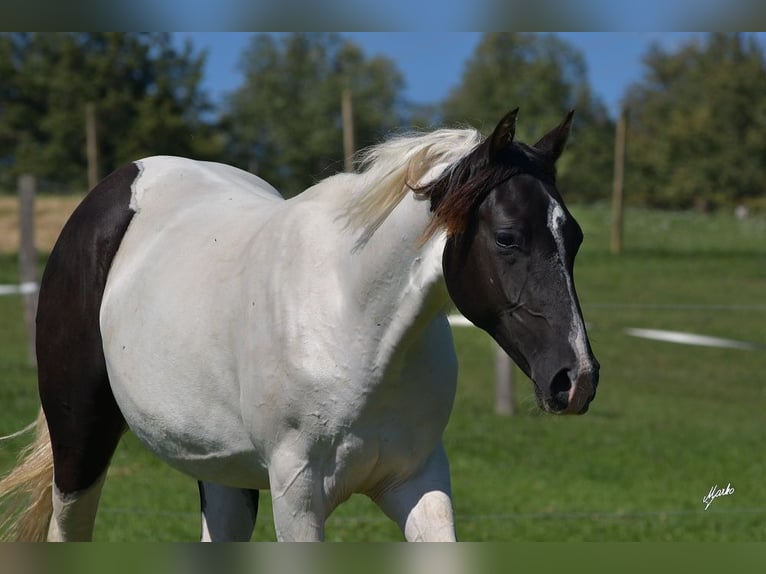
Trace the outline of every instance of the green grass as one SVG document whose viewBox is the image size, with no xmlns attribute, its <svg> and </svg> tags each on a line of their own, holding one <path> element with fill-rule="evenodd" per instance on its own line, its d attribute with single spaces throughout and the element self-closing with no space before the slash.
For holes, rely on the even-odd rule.
<svg viewBox="0 0 766 574">
<path fill-rule="evenodd" d="M 559 418 L 542 415 L 535 407 L 530 383 L 520 374 L 517 380 L 517 415 L 507 418 L 493 414 L 493 342 L 475 328 L 454 330 L 461 367 L 457 403 L 444 439 L 451 463 L 458 534 L 464 540 L 525 541 L 749 541 L 766 539 L 766 423 L 766 352 L 684 346 L 632 338 L 623 331 L 629 326 L 693 332 L 766 344 L 766 219 L 739 221 L 727 216 L 627 211 L 624 254 L 618 258 L 608 254 L 609 214 L 605 208 L 575 206 L 573 210 L 587 236 L 577 263 L 576 280 L 593 348 L 603 367 L 598 397 L 585 417 Z M 115 455 L 95 530 L 97 540 L 195 540 L 199 529 L 196 483 L 155 460 L 128 434 Z M 25 365 L 20 303 L 17 297 L 0 297 L 0 401 L 5 411 L 0 420 L 0 434 L 7 434 L 31 421 L 36 411 L 34 371 Z M 367 499 L 356 495 L 330 518 L 326 532 L 329 540 L 399 540 L 400 532 Z M 255 539 L 275 539 L 268 496 L 263 495 Z M 735 494 L 715 500 L 706 512 L 701 501 L 714 484 L 734 486 Z M 0 283 L 15 281 L 15 260 L 0 258 Z M 8 468 L 22 440 L 0 448 L 0 469 Z M 679 308 L 650 308 L 646 305 L 671 305 Z M 730 308 L 707 308 L 703 305 L 735 306 Z"/>
</svg>

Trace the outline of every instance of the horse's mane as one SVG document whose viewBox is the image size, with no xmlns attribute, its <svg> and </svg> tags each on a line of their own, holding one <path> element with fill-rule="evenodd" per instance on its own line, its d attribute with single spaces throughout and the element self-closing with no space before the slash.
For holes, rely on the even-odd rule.
<svg viewBox="0 0 766 574">
<path fill-rule="evenodd" d="M 433 216 L 421 239 L 425 241 L 442 228 L 450 235 L 463 232 L 473 209 L 495 187 L 518 173 L 528 173 L 544 181 L 555 182 L 555 166 L 550 156 L 533 146 L 511 140 L 499 152 L 491 153 L 489 140 L 485 140 L 475 129 L 441 129 L 428 134 L 401 136 L 367 149 L 359 155 L 361 169 L 355 195 L 348 209 L 348 223 L 364 230 L 358 244 L 364 244 L 410 191 L 430 200 Z"/>
<path fill-rule="evenodd" d="M 405 134 L 368 148 L 358 154 L 357 159 L 360 170 L 356 177 L 354 198 L 349 205 L 347 215 L 349 224 L 363 230 L 359 243 L 364 244 L 385 220 L 407 194 L 428 183 L 424 178 L 428 175 L 430 180 L 437 177 L 442 173 L 428 174 L 431 170 L 440 165 L 447 169 L 461 158 L 467 155 L 481 143 L 482 137 L 477 130 L 470 129 L 441 129 L 425 134 Z"/>
</svg>

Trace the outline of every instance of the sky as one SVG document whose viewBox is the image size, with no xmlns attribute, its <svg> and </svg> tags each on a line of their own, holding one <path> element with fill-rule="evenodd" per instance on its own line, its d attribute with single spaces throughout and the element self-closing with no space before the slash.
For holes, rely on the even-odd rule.
<svg viewBox="0 0 766 574">
<path fill-rule="evenodd" d="M 382 54 L 394 60 L 405 79 L 405 97 L 415 103 L 434 103 L 443 99 L 460 81 L 464 66 L 480 40 L 482 33 L 460 32 L 352 32 L 342 34 L 356 41 L 368 56 Z M 612 116 L 616 117 L 621 102 L 631 84 L 640 80 L 644 72 L 642 57 L 653 43 L 672 50 L 693 39 L 698 34 L 686 32 L 565 32 L 556 34 L 582 52 L 586 61 L 590 83 L 595 93 L 606 105 Z M 203 84 L 217 104 L 223 95 L 237 88 L 243 79 L 238 69 L 239 59 L 252 34 L 245 32 L 178 32 L 179 39 L 190 38 L 197 49 L 207 49 L 208 56 Z M 766 33 L 758 33 L 761 43 L 766 45 Z M 523 109 L 523 101 L 518 103 Z"/>
</svg>

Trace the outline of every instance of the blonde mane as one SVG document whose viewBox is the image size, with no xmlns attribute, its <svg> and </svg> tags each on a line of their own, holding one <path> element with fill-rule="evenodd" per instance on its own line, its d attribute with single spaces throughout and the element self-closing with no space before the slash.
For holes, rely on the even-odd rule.
<svg viewBox="0 0 766 574">
<path fill-rule="evenodd" d="M 415 192 L 428 181 L 423 180 L 428 175 L 430 180 L 441 174 L 429 174 L 431 169 L 442 164 L 446 168 L 472 151 L 483 140 L 478 131 L 471 129 L 441 129 L 427 134 L 403 135 L 366 149 L 358 155 L 359 173 L 354 177 L 359 178 L 354 187 L 354 194 L 348 205 L 347 219 L 349 226 L 363 230 L 358 244 L 365 244 L 374 233 L 409 192 Z"/>
</svg>

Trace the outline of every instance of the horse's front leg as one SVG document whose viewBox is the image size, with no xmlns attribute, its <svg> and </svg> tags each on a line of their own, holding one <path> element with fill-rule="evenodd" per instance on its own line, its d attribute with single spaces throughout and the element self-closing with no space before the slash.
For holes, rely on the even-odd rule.
<svg viewBox="0 0 766 574">
<path fill-rule="evenodd" d="M 407 541 L 422 541 L 431 542 L 456 540 L 452 503 L 448 460 L 441 442 L 426 461 L 424 465 L 416 474 L 405 481 L 386 488 L 382 493 L 375 495 L 373 499 L 389 517 L 399 524 Z"/>
<path fill-rule="evenodd" d="M 324 502 L 323 482 L 319 473 L 312 465 L 307 457 L 296 456 L 294 452 L 287 451 L 273 458 L 269 471 L 274 521 L 278 541 L 322 541 L 324 537 L 324 525 L 326 517 Z"/>
</svg>

